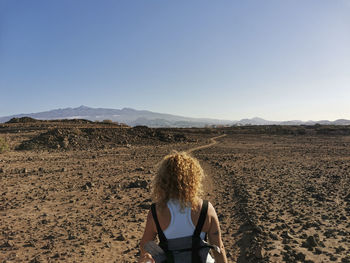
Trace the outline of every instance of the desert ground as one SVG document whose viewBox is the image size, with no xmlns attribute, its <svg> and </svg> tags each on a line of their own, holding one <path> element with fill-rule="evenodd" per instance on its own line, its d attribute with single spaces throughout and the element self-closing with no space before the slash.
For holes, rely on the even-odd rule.
<svg viewBox="0 0 350 263">
<path fill-rule="evenodd" d="M 9 147 L 0 156 L 0 262 L 136 262 L 139 255 L 138 244 L 142 235 L 147 213 L 152 202 L 150 195 L 152 178 L 161 159 L 173 150 L 188 151 L 199 160 L 207 175 L 204 181 L 205 192 L 202 196 L 213 204 L 218 214 L 229 262 L 350 262 L 350 127 L 241 127 L 189 129 L 152 129 L 145 127 L 130 128 L 106 123 L 74 122 L 34 122 L 26 121 L 0 125 L 0 137 L 5 139 Z"/>
</svg>

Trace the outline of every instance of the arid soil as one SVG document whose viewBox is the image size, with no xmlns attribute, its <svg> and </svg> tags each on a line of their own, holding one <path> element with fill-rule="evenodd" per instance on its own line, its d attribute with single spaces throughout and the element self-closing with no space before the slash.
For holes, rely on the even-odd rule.
<svg viewBox="0 0 350 263">
<path fill-rule="evenodd" d="M 149 207 L 152 202 L 150 198 L 151 181 L 158 162 L 172 150 L 188 150 L 199 159 L 207 174 L 204 184 L 206 190 L 203 197 L 211 201 L 216 209 L 220 219 L 224 243 L 227 251 L 229 262 L 350 262 L 350 136 L 343 133 L 321 134 L 297 132 L 278 134 L 274 132 L 253 132 L 234 128 L 218 129 L 150 129 L 143 127 L 136 129 L 111 127 L 109 132 L 106 127 L 72 126 L 38 127 L 26 124 L 21 128 L 21 124 L 0 127 L 0 136 L 7 139 L 11 150 L 0 154 L 0 262 L 136 262 L 139 254 L 138 243 L 141 237 Z M 223 134 L 227 136 L 210 140 Z M 28 149 L 22 145 L 31 145 Z"/>
</svg>

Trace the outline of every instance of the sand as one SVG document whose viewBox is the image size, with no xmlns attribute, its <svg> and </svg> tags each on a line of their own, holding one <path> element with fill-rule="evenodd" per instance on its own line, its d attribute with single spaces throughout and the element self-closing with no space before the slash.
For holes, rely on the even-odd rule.
<svg viewBox="0 0 350 263">
<path fill-rule="evenodd" d="M 185 150 L 196 149 L 190 153 L 199 159 L 206 173 L 204 198 L 212 202 L 219 216 L 229 262 L 350 262 L 350 192 L 349 188 L 350 182 L 350 136 L 336 135 L 310 135 L 236 134 L 224 129 L 205 132 L 187 129 L 182 132 L 192 140 L 156 142 L 152 139 L 143 144 L 115 144 L 100 148 L 13 150 L 24 141 L 34 138 L 45 131 L 30 130 L 2 132 L 0 126 L 0 136 L 8 138 L 12 150 L 0 154 L 0 262 L 136 262 L 139 254 L 138 246 L 145 224 L 145 219 L 151 203 L 150 194 L 151 182 L 157 163 L 172 150 Z M 210 139 L 224 132 L 228 135 L 216 139 L 216 145 Z M 210 143 L 210 147 L 199 148 Z"/>
</svg>

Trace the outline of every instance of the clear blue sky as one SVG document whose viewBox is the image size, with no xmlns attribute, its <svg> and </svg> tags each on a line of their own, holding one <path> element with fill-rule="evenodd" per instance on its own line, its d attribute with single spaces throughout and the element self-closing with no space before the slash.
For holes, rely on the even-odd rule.
<svg viewBox="0 0 350 263">
<path fill-rule="evenodd" d="M 350 0 L 246 0 L 242 1 L 184 0 L 169 1 L 159 0 L 0 0 L 0 116 L 84 105 L 92 107 L 120 108 L 129 107 L 192 117 L 208 117 L 234 120 L 256 116 L 271 120 L 311 120 L 350 118 Z"/>
</svg>

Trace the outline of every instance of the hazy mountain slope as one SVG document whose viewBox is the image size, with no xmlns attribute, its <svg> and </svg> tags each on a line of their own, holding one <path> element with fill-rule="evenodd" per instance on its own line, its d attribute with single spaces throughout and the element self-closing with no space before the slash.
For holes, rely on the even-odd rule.
<svg viewBox="0 0 350 263">
<path fill-rule="evenodd" d="M 223 124 L 231 125 L 234 122 L 230 121 L 212 119 L 198 118 L 193 118 L 153 112 L 144 110 L 137 110 L 129 108 L 117 109 L 96 108 L 92 108 L 84 106 L 82 106 L 75 108 L 67 108 L 35 113 L 14 115 L 10 116 L 0 117 L 0 122 L 5 122 L 15 117 L 17 118 L 26 116 L 37 119 L 44 119 L 48 120 L 53 119 L 74 119 L 72 118 L 86 119 L 94 121 L 100 121 L 108 119 L 114 121 L 127 124 L 132 126 L 139 125 L 144 125 L 152 127 L 202 127 L 206 125 Z"/>
<path fill-rule="evenodd" d="M 205 118 L 192 118 L 168 114 L 152 112 L 145 110 L 137 110 L 129 108 L 118 109 L 98 108 L 94 108 L 83 106 L 75 108 L 71 108 L 57 109 L 36 113 L 22 114 L 0 117 L 0 122 L 5 122 L 17 116 L 17 118 L 26 116 L 37 119 L 74 119 L 72 118 L 86 119 L 94 121 L 110 120 L 126 124 L 131 126 L 144 125 L 151 127 L 203 127 L 207 125 L 302 125 L 300 124 L 309 125 L 319 124 L 330 125 L 350 125 L 350 120 L 340 119 L 333 121 L 324 120 L 316 121 L 310 121 L 304 122 L 299 120 L 285 121 L 280 122 L 276 121 L 269 121 L 257 117 L 250 119 L 243 119 L 239 121 L 222 120 Z"/>
</svg>

